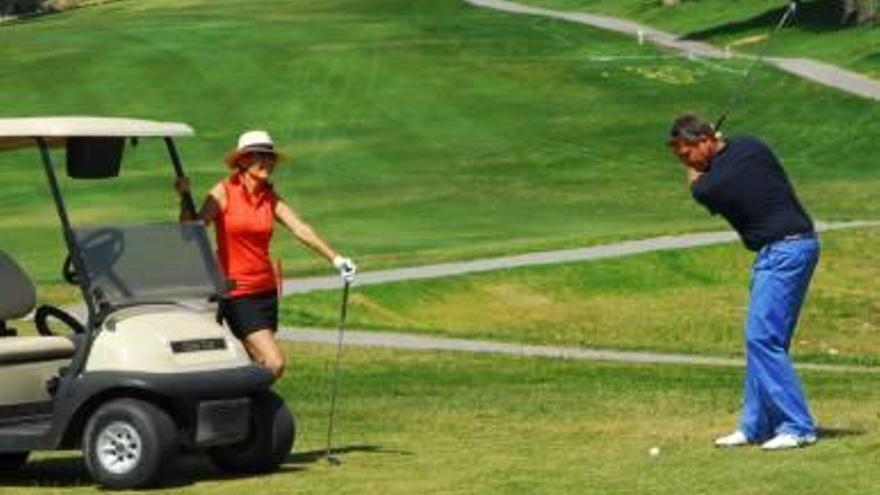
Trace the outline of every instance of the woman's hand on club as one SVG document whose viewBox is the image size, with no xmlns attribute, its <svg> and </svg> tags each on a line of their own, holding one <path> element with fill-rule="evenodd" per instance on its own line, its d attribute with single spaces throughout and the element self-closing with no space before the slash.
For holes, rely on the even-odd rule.
<svg viewBox="0 0 880 495">
<path fill-rule="evenodd" d="M 334 266 L 338 270 L 343 281 L 350 283 L 354 281 L 357 270 L 356 264 L 349 258 L 338 255 L 333 258 L 332 262 Z"/>
</svg>

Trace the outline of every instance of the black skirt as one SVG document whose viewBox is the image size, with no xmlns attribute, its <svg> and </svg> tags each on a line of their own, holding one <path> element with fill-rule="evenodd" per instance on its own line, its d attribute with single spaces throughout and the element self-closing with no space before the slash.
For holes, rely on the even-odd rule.
<svg viewBox="0 0 880 495">
<path fill-rule="evenodd" d="M 278 326 L 278 300 L 276 291 L 225 299 L 220 304 L 220 314 L 235 335 L 240 339 L 244 339 L 248 335 L 258 330 L 269 329 L 276 333 Z"/>
</svg>

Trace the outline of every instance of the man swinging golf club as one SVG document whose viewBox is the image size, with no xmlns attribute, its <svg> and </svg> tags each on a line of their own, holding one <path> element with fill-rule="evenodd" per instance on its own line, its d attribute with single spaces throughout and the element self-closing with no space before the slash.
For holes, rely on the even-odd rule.
<svg viewBox="0 0 880 495">
<path fill-rule="evenodd" d="M 752 268 L 750 298 L 745 331 L 747 365 L 743 405 L 739 429 L 714 441 L 717 447 L 730 447 L 761 443 L 762 449 L 775 450 L 802 447 L 816 442 L 816 429 L 800 382 L 788 353 L 800 310 L 819 255 L 819 245 L 811 219 L 802 206 L 778 159 L 767 145 L 756 138 L 744 137 L 728 141 L 722 138 L 711 124 L 693 114 L 686 114 L 673 121 L 668 144 L 687 170 L 689 184 L 693 197 L 713 214 L 721 214 L 738 233 L 747 248 L 758 253 Z"/>
<path fill-rule="evenodd" d="M 298 240 L 329 261 L 338 269 L 346 283 L 351 283 L 357 268 L 352 260 L 339 255 L 277 195 L 270 180 L 276 164 L 286 157 L 275 148 L 270 136 L 266 131 L 256 130 L 243 133 L 238 140 L 238 146 L 226 156 L 225 161 L 231 172 L 230 176 L 213 187 L 196 217 L 208 224 L 215 223 L 219 262 L 226 278 L 235 284 L 221 305 L 221 315 L 235 335 L 241 340 L 252 359 L 268 368 L 278 378 L 284 370 L 285 359 L 275 337 L 278 317 L 277 279 L 268 249 L 276 220 L 290 230 Z M 190 190 L 189 179 L 182 177 L 175 182 L 175 188 L 182 196 Z M 194 220 L 194 215 L 182 201 L 181 220 Z"/>
</svg>

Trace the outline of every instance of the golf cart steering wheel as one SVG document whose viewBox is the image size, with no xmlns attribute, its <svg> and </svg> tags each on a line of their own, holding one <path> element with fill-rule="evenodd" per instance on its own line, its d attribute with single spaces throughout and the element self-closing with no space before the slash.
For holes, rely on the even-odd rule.
<svg viewBox="0 0 880 495">
<path fill-rule="evenodd" d="M 72 260 L 69 254 L 65 259 L 63 264 L 62 271 L 62 276 L 65 281 L 72 285 L 79 285 L 79 278 L 77 273 L 72 264 Z"/>
<path fill-rule="evenodd" d="M 100 258 L 107 266 L 111 267 L 116 263 L 123 253 L 124 249 L 124 238 L 120 230 L 109 228 L 104 228 L 90 233 L 84 238 L 78 241 L 82 250 L 100 254 Z M 69 254 L 62 265 L 62 276 L 64 280 L 73 285 L 79 285 L 79 276 Z"/>
<path fill-rule="evenodd" d="M 52 331 L 48 323 L 49 317 L 59 320 L 71 329 L 74 334 L 81 334 L 85 333 L 85 329 L 83 325 L 71 315 L 56 307 L 45 305 L 41 305 L 36 311 L 34 318 L 34 323 L 38 333 L 42 336 L 51 336 L 56 335 Z"/>
</svg>

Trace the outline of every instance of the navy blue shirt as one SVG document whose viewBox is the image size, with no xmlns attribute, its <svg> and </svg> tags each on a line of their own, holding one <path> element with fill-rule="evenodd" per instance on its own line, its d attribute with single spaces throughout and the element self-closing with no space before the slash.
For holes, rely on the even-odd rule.
<svg viewBox="0 0 880 495">
<path fill-rule="evenodd" d="M 766 144 L 754 137 L 743 137 L 730 141 L 711 161 L 708 169 L 692 186 L 692 196 L 713 214 L 721 214 L 738 233 L 747 248 L 754 251 L 760 250 L 765 245 L 791 235 L 813 232 L 813 222 L 799 201 L 792 186 L 776 156 Z"/>
</svg>

